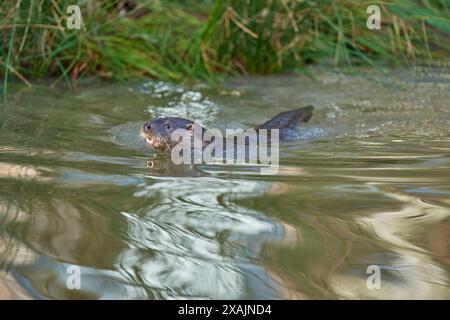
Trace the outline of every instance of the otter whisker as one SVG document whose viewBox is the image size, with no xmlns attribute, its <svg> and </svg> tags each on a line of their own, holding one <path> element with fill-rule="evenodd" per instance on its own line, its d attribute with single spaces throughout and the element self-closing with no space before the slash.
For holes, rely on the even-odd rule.
<svg viewBox="0 0 450 320">
<path fill-rule="evenodd" d="M 137 136 L 139 142 L 145 141 L 145 134 L 141 131 Z"/>
</svg>

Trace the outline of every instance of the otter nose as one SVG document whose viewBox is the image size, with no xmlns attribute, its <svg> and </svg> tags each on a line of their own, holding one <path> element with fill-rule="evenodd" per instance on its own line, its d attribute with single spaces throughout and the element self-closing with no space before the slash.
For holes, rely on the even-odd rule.
<svg viewBox="0 0 450 320">
<path fill-rule="evenodd" d="M 143 125 L 143 129 L 146 130 L 151 130 L 152 128 L 151 124 L 147 124 L 147 123 Z"/>
</svg>

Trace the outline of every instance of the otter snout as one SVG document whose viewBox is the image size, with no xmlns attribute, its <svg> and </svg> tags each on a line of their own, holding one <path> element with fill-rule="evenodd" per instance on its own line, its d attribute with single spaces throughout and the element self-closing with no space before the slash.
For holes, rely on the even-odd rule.
<svg viewBox="0 0 450 320">
<path fill-rule="evenodd" d="M 149 147 L 154 148 L 156 147 L 157 142 L 155 138 L 154 126 L 149 122 L 145 122 L 141 128 L 141 134 L 144 138 L 146 142 Z"/>
<path fill-rule="evenodd" d="M 145 131 L 151 131 L 152 129 L 152 124 L 150 123 L 146 123 L 142 126 L 142 130 Z"/>
</svg>

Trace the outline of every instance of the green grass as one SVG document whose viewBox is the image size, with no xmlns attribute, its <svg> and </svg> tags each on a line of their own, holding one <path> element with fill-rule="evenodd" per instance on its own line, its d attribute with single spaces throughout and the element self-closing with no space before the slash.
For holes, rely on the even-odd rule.
<svg viewBox="0 0 450 320">
<path fill-rule="evenodd" d="M 195 0 L 161 1 L 99 0 L 93 1 L 57 0 L 5 0 L 0 5 L 0 63 L 3 95 L 7 90 L 9 80 L 19 80 L 31 86 L 32 80 L 43 77 L 54 79 L 54 85 L 63 82 L 72 87 L 78 79 L 89 76 L 117 79 L 147 77 L 175 81 L 194 79 L 212 82 L 226 74 L 266 74 L 301 68 L 310 63 L 330 63 L 336 66 L 369 65 L 374 66 L 381 64 L 406 65 L 419 62 L 448 59 L 450 48 L 450 0 L 393 0 L 389 1 L 327 0 L 320 1 L 280 0 Z M 66 28 L 66 7 L 72 4 L 80 4 L 83 18 L 82 30 L 70 30 Z M 367 16 L 366 9 L 371 3 L 381 6 L 382 30 L 367 30 L 366 25 Z"/>
</svg>

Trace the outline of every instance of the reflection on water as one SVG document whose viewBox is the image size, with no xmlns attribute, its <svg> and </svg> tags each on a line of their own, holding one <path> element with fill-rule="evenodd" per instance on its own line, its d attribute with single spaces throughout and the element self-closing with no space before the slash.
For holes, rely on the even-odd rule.
<svg viewBox="0 0 450 320">
<path fill-rule="evenodd" d="M 414 298 L 419 299 L 448 297 L 448 276 L 445 264 L 441 266 L 435 264 L 434 258 L 428 254 L 428 250 L 416 245 L 411 240 L 417 237 L 417 233 L 428 225 L 432 226 L 448 218 L 448 210 L 436 205 L 431 204 L 417 198 L 393 191 L 385 190 L 386 195 L 403 204 L 400 209 L 394 211 L 378 212 L 366 217 L 361 217 L 359 221 L 363 227 L 369 230 L 391 247 L 391 252 L 383 256 L 379 254 L 368 256 L 366 260 L 368 264 L 379 264 L 384 276 L 382 289 L 368 292 L 365 281 L 346 273 L 337 275 L 333 284 L 338 292 L 346 298 L 356 298 L 360 297 L 390 299 L 403 298 L 403 299 Z M 448 235 L 444 235 L 444 239 L 439 239 L 439 235 L 435 234 L 438 238 L 434 241 L 448 241 Z M 440 253 L 447 254 L 446 250 Z"/>
<path fill-rule="evenodd" d="M 222 92 L 239 92 L 232 95 L 218 95 L 203 89 L 150 81 L 136 86 L 100 84 L 71 95 L 40 90 L 12 91 L 8 110 L 0 109 L 0 298 L 117 298 L 162 299 L 185 298 L 253 299 L 284 298 L 288 299 L 449 298 L 450 237 L 450 92 L 449 84 L 408 81 L 415 76 L 396 73 L 389 77 L 369 80 L 362 77 L 319 72 L 314 81 L 300 76 L 264 77 L 230 81 Z M 279 173 L 275 176 L 259 176 L 259 171 L 247 166 L 209 165 L 175 166 L 163 156 L 157 156 L 143 146 L 136 131 L 143 121 L 156 116 L 173 115 L 199 119 L 206 125 L 222 128 L 255 126 L 278 112 L 309 104 L 317 106 L 312 123 L 298 132 L 298 139 L 282 146 Z M 369 290 L 367 267 L 377 265 L 381 271 L 381 289 Z M 71 291 L 67 285 L 71 265 L 81 268 L 81 289 Z"/>
<path fill-rule="evenodd" d="M 130 248 L 121 253 L 119 260 L 120 265 L 130 277 L 140 279 L 147 287 L 159 289 L 161 297 L 187 297 L 232 299 L 245 296 L 245 273 L 246 265 L 259 257 L 264 241 L 277 237 L 276 226 L 271 220 L 256 211 L 235 205 L 233 201 L 236 196 L 254 195 L 264 193 L 264 187 L 252 181 L 226 180 L 208 177 L 199 178 L 161 178 L 139 185 L 134 196 L 154 199 L 154 205 L 134 213 L 125 212 L 121 213 L 128 218 L 128 241 Z M 258 272 L 257 267 L 253 266 L 249 272 Z"/>
</svg>

